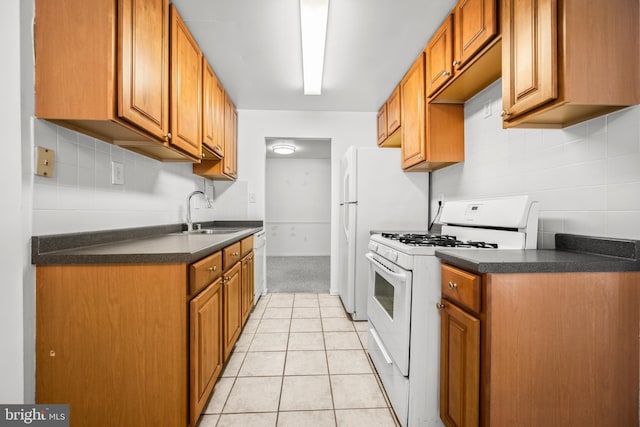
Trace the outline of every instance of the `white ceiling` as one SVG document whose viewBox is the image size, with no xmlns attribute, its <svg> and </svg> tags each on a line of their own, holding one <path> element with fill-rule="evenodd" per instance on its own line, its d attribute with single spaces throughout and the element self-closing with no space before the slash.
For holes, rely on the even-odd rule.
<svg viewBox="0 0 640 427">
<path fill-rule="evenodd" d="M 330 0 L 322 96 L 303 96 L 299 11 L 299 0 L 172 0 L 238 109 L 353 111 L 367 112 L 378 110 L 455 4 L 456 0 Z"/>
</svg>

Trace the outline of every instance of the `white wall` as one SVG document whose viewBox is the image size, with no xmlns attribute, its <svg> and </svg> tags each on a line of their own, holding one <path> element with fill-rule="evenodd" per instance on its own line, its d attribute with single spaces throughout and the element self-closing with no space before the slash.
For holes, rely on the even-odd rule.
<svg viewBox="0 0 640 427">
<path fill-rule="evenodd" d="M 433 197 L 444 194 L 445 200 L 525 194 L 529 194 L 540 202 L 539 247 L 554 248 L 554 234 L 560 232 L 610 237 L 640 239 L 640 106 L 633 107 L 560 130 L 502 129 L 499 113 L 502 109 L 501 100 L 501 79 L 470 100 L 465 106 L 465 162 L 433 173 Z M 491 106 L 492 116 L 483 118 L 483 107 L 486 103 Z"/>
<path fill-rule="evenodd" d="M 249 193 L 255 194 L 255 203 L 250 203 L 247 214 L 249 219 L 264 218 L 265 208 L 265 153 L 266 149 L 265 137 L 331 138 L 331 253 L 336 255 L 338 246 L 338 233 L 340 181 L 340 160 L 349 145 L 376 147 L 376 113 L 328 112 L 300 112 L 249 110 L 238 110 L 238 117 L 238 163 L 238 179 L 247 182 Z M 337 281 L 337 257 L 331 257 L 331 291 L 334 292 Z"/>
<path fill-rule="evenodd" d="M 186 197 L 194 190 L 204 190 L 205 180 L 191 174 L 192 165 L 187 163 L 163 163 L 39 119 L 34 119 L 34 145 L 56 150 L 55 172 L 53 178 L 34 176 L 33 234 L 38 235 L 185 222 L 186 218 Z M 192 218 L 196 221 L 216 218 L 221 219 L 219 209 L 206 209 L 206 204 L 202 198 L 196 196 L 192 201 Z M 124 185 L 111 185 L 111 160 L 124 164 Z M 212 182 L 207 180 L 207 194 L 212 197 L 211 187 Z M 218 196 L 222 197 L 227 192 L 217 191 Z"/>
<path fill-rule="evenodd" d="M 22 193 L 22 158 L 20 64 L 20 0 L 6 0 L 0 7 L 0 48 L 3 58 L 3 65 L 0 69 L 0 80 L 6 82 L 0 88 L 0 127 L 3 131 L 3 166 L 0 170 L 0 180 L 2 187 L 3 208 L 0 215 L 0 233 L 4 242 L 0 247 L 0 269 L 2 273 L 0 307 L 0 403 L 23 403 L 25 399 L 25 345 L 24 338 L 22 268 L 25 261 L 28 229 L 24 229 L 25 206 Z"/>
<path fill-rule="evenodd" d="M 268 243 L 266 256 L 330 256 L 331 184 L 331 159 L 312 159 L 266 158 L 266 202 L 265 223 Z M 328 142 L 317 142 L 325 144 Z"/>
</svg>

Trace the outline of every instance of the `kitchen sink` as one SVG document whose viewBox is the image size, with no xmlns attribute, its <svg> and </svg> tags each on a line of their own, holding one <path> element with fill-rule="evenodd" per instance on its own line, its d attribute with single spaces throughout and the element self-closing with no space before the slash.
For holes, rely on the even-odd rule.
<svg viewBox="0 0 640 427">
<path fill-rule="evenodd" d="M 204 228 L 202 229 L 189 231 L 185 231 L 182 233 L 189 234 L 227 234 L 234 233 L 240 231 L 241 231 L 241 229 L 231 228 Z"/>
<path fill-rule="evenodd" d="M 242 230 L 243 229 L 231 228 L 213 228 L 215 229 L 207 228 L 195 230 L 189 231 L 183 231 L 179 233 L 172 233 L 175 234 L 204 234 L 208 235 L 229 234 L 234 233 Z"/>
</svg>

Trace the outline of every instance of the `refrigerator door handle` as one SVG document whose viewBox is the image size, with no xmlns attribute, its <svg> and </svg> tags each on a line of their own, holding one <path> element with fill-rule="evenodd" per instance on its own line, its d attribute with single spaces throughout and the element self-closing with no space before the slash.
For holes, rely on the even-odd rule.
<svg viewBox="0 0 640 427">
<path fill-rule="evenodd" d="M 341 206 L 348 205 L 353 205 L 357 204 L 357 201 L 349 201 L 345 202 L 341 202 L 339 205 Z"/>
<path fill-rule="evenodd" d="M 347 219 L 347 211 L 349 211 L 345 208 L 341 209 L 343 217 L 342 219 L 343 229 L 343 233 L 344 231 L 346 241 L 349 242 L 348 230 L 347 227 L 346 223 Z M 342 206 L 343 206 L 342 202 L 341 205 Z"/>
</svg>

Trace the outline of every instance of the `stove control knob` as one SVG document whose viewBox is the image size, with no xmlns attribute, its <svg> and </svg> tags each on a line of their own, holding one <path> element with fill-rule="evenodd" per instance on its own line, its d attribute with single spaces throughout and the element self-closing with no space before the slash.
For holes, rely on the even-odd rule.
<svg viewBox="0 0 640 427">
<path fill-rule="evenodd" d="M 378 244 L 374 242 L 370 242 L 368 246 L 369 249 L 373 251 L 377 251 L 378 249 Z"/>
<path fill-rule="evenodd" d="M 398 252 L 393 250 L 391 250 L 388 254 L 388 258 L 392 261 L 397 261 L 398 257 Z"/>
</svg>

